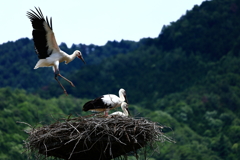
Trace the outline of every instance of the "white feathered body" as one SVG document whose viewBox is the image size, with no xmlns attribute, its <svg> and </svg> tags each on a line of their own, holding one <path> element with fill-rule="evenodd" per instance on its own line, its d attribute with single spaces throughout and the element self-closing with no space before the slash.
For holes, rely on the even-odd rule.
<svg viewBox="0 0 240 160">
<path fill-rule="evenodd" d="M 35 66 L 34 69 L 36 69 L 40 67 L 46 67 L 57 66 L 58 68 L 59 63 L 64 62 L 65 60 L 65 64 L 67 64 L 76 58 L 76 56 L 75 52 L 71 55 L 69 55 L 63 51 L 57 52 L 59 51 L 52 53 L 50 56 L 45 59 L 39 59 L 39 60 Z"/>
</svg>

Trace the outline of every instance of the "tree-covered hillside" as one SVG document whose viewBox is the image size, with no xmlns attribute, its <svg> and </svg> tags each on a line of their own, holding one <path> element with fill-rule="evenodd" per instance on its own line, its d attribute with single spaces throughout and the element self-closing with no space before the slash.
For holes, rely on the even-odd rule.
<svg viewBox="0 0 240 160">
<path fill-rule="evenodd" d="M 42 99 L 38 96 L 30 94 L 26 94 L 26 91 L 17 89 L 18 90 L 13 90 L 9 88 L 0 88 L 0 160 L 13 160 L 11 159 L 19 160 L 27 160 L 27 155 L 23 146 L 23 140 L 26 140 L 27 134 L 23 131 L 30 129 L 27 125 L 16 122 L 26 122 L 33 126 L 39 126 L 50 123 L 54 122 L 58 118 L 65 118 L 68 116 L 67 114 L 71 113 L 75 115 L 81 114 L 81 107 L 86 101 L 72 97 L 52 98 L 48 100 Z"/>
<path fill-rule="evenodd" d="M 239 7 L 240 5 L 240 1 L 234 0 L 213 0 L 203 2 L 201 6 L 194 6 L 192 10 L 189 11 L 176 22 L 170 23 L 172 24 L 168 26 L 164 26 L 160 35 L 159 36 L 157 44 L 161 46 L 166 50 L 171 50 L 174 48 L 181 48 L 189 54 L 193 53 L 198 54 L 208 60 L 218 60 L 232 50 L 234 54 L 238 54 L 239 48 L 240 31 L 239 29 L 240 23 L 239 19 L 240 13 Z"/>
<path fill-rule="evenodd" d="M 36 70 L 33 69 L 38 60 L 37 55 L 34 48 L 33 41 L 27 38 L 23 38 L 13 42 L 8 42 L 0 45 L 0 52 L 1 56 L 0 61 L 0 82 L 1 80 L 0 87 L 4 87 L 8 86 L 14 88 L 21 88 L 31 92 L 33 92 L 37 89 L 41 88 L 45 88 L 45 86 L 54 81 L 54 75 L 51 68 L 40 68 Z M 69 54 L 72 54 L 76 50 L 80 50 L 82 53 L 87 65 L 96 64 L 100 63 L 104 59 L 110 56 L 115 55 L 119 53 L 126 53 L 137 48 L 142 44 L 131 41 L 126 41 L 122 40 L 120 43 L 115 41 L 111 42 L 107 42 L 105 46 L 88 45 L 80 44 L 77 45 L 73 44 L 69 49 L 65 43 L 61 43 L 60 48 Z M 77 59 L 66 65 L 63 63 L 60 64 L 61 75 L 62 74 L 66 76 L 75 72 L 79 70 L 84 64 Z"/>
<path fill-rule="evenodd" d="M 204 105 L 198 100 L 197 95 L 193 95 L 196 99 L 192 99 L 196 103 L 189 103 L 189 101 L 182 100 L 180 97 L 187 93 L 180 93 L 177 95 L 169 95 L 159 101 L 157 105 L 165 103 L 166 110 L 161 106 L 154 110 L 146 107 L 145 105 L 130 105 L 129 107 L 133 116 L 139 116 L 147 118 L 153 121 L 158 122 L 166 126 L 172 127 L 164 130 L 166 136 L 173 137 L 177 143 L 165 143 L 159 144 L 158 149 L 154 147 L 154 150 L 148 150 L 148 155 L 154 160 L 158 160 L 162 159 L 166 160 L 179 159 L 206 159 L 213 160 L 238 159 L 239 153 L 238 143 L 231 143 L 238 140 L 239 119 L 231 112 L 220 114 L 217 111 L 207 112 L 203 115 L 202 122 L 208 122 L 208 129 L 203 128 L 202 123 L 197 123 L 197 121 L 192 121 L 191 123 L 196 125 L 200 132 L 199 133 L 190 127 L 187 122 L 189 122 L 194 116 L 194 112 L 198 104 L 201 108 L 199 110 L 204 111 Z M 23 90 L 12 90 L 9 88 L 0 88 L 0 97 L 1 101 L 0 106 L 0 159 L 9 160 L 13 159 L 24 160 L 28 158 L 27 153 L 23 147 L 23 142 L 27 137 L 26 131 L 29 129 L 28 125 L 16 122 L 26 122 L 35 127 L 56 122 L 58 118 L 67 118 L 70 114 L 73 116 L 90 114 L 81 111 L 81 106 L 88 100 L 63 95 L 58 98 L 43 99 L 36 95 L 28 94 Z M 180 108 L 177 112 L 173 111 L 176 107 Z M 224 120 L 231 120 L 225 123 Z M 200 133 L 205 131 L 204 135 Z M 31 159 L 35 159 L 33 156 Z"/>
<path fill-rule="evenodd" d="M 81 112 L 82 105 L 88 100 L 107 93 L 117 94 L 120 88 L 124 88 L 127 92 L 128 99 L 130 103 L 129 107 L 132 115 L 142 116 L 171 127 L 173 131 L 165 131 L 176 139 L 177 144 L 160 144 L 160 154 L 154 154 L 152 158 L 158 160 L 175 160 L 188 159 L 201 160 L 205 159 L 214 160 L 237 160 L 240 156 L 240 139 L 239 135 L 240 129 L 240 56 L 240 35 L 240 0 L 213 0 L 204 2 L 199 6 L 195 6 L 177 21 L 163 27 L 157 38 L 146 38 L 136 42 L 129 41 L 109 42 L 103 46 L 78 44 L 68 48 L 63 42 L 59 47 L 71 54 L 75 49 L 79 49 L 83 54 L 87 64 L 83 65 L 80 61 L 76 60 L 67 65 L 62 64 L 60 67 L 62 74 L 69 78 L 75 84 L 75 88 L 62 81 L 70 96 L 66 97 L 53 77 L 52 68 L 32 70 L 37 60 L 32 41 L 28 39 L 21 39 L 15 42 L 10 42 L 0 45 L 1 56 L 0 61 L 0 87 L 11 87 L 0 89 L 1 102 L 0 107 L 0 124 L 1 129 L 0 136 L 0 159 L 16 159 L 17 155 L 21 159 L 26 159 L 24 155 L 19 156 L 22 139 L 26 138 L 26 134 L 21 131 L 23 126 L 15 123 L 16 119 L 35 125 L 40 121 L 50 123 L 51 119 L 47 115 L 51 114 L 55 117 L 71 114 L 90 114 Z M 20 88 L 25 90 L 12 90 L 12 88 Z"/>
</svg>

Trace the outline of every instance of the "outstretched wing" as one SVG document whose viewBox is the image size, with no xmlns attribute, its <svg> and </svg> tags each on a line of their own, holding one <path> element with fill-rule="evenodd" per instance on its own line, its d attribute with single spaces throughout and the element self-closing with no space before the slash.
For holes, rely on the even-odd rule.
<svg viewBox="0 0 240 160">
<path fill-rule="evenodd" d="M 54 34 L 54 33 L 52 30 L 52 20 L 50 17 L 50 24 L 47 17 L 45 19 L 40 9 L 35 7 L 35 8 L 37 12 L 30 10 L 31 12 L 27 11 L 27 16 L 31 21 L 33 27 L 32 36 L 33 34 L 33 39 L 37 55 L 38 54 L 38 59 L 44 59 L 48 57 L 52 54 L 53 50 L 60 51 L 60 49 L 57 44 Z"/>
</svg>

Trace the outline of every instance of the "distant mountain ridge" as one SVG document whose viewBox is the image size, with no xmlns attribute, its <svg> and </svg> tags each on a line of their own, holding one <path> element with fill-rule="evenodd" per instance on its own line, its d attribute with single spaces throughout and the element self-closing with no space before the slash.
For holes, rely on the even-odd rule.
<svg viewBox="0 0 240 160">
<path fill-rule="evenodd" d="M 4 43 L 0 45 L 0 52 L 1 56 L 0 61 L 0 82 L 1 80 L 0 87 L 4 87 L 8 86 L 14 88 L 21 88 L 32 92 L 33 91 L 49 84 L 54 81 L 52 69 L 48 68 L 41 68 L 33 71 L 33 69 L 38 59 L 34 49 L 34 45 L 32 40 L 27 38 L 23 38 L 14 42 L 10 42 Z M 69 49 L 64 42 L 60 44 L 60 48 L 65 51 L 69 54 L 72 54 L 74 50 L 80 50 L 82 53 L 88 65 L 100 63 L 104 58 L 115 55 L 119 53 L 126 53 L 138 47 L 136 42 L 130 41 L 126 41 L 122 40 L 120 43 L 115 41 L 111 42 L 107 42 L 105 46 L 90 45 L 78 44 L 79 45 L 73 44 Z M 70 74 L 75 71 L 79 70 L 83 65 L 77 60 L 73 60 L 69 65 L 60 64 L 62 74 L 66 75 Z"/>
<path fill-rule="evenodd" d="M 191 11 L 187 11 L 186 15 L 182 16 L 178 21 L 172 23 L 168 26 L 164 26 L 159 36 L 157 44 L 163 47 L 163 49 L 168 51 L 174 48 L 181 48 L 189 53 L 187 54 L 194 53 L 203 56 L 209 60 L 218 60 L 229 52 L 234 51 L 239 47 L 240 31 L 239 29 L 240 25 L 239 17 L 240 15 L 240 2 L 235 0 L 213 0 L 204 2 L 199 6 L 194 6 Z"/>
</svg>

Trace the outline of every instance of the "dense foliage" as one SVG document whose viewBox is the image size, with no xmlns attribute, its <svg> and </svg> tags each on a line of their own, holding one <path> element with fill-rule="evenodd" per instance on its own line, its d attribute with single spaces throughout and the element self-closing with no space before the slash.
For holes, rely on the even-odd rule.
<svg viewBox="0 0 240 160">
<path fill-rule="evenodd" d="M 48 100 L 41 99 L 39 96 L 28 94 L 23 90 L 18 90 L 20 89 L 13 90 L 9 88 L 1 88 L 0 91 L 0 153 L 0 159 L 26 159 L 27 155 L 22 153 L 24 150 L 22 146 L 23 144 L 23 140 L 26 139 L 27 134 L 22 131 L 28 129 L 27 125 L 16 123 L 19 122 L 26 122 L 34 126 L 40 126 L 38 125 L 48 124 L 56 119 L 60 117 L 66 117 L 68 116 L 64 113 L 81 114 L 81 107 L 85 101 L 80 99 L 77 99 L 72 97 L 52 98 Z"/>
<path fill-rule="evenodd" d="M 13 88 L 21 88 L 31 92 L 39 88 L 46 88 L 48 83 L 54 80 L 54 75 L 51 68 L 40 68 L 36 70 L 33 69 L 38 60 L 37 55 L 34 49 L 33 41 L 27 38 L 23 38 L 13 42 L 8 42 L 0 45 L 0 52 L 1 56 L 0 61 L 1 66 L 0 67 L 0 87 L 9 86 Z M 131 41 L 126 41 L 122 40 L 120 43 L 115 41 L 111 42 L 107 42 L 105 46 L 87 45 L 81 44 L 77 45 L 73 44 L 71 48 L 67 48 L 66 43 L 61 43 L 60 48 L 69 54 L 73 53 L 77 49 L 81 51 L 85 60 L 87 63 L 87 65 L 92 64 L 98 64 L 104 59 L 112 55 L 120 53 L 126 53 L 137 48 L 142 43 L 138 43 Z M 66 65 L 63 63 L 60 64 L 60 70 L 62 75 L 67 75 L 74 72 L 79 70 L 84 64 L 77 59 Z"/>
<path fill-rule="evenodd" d="M 146 117 L 152 120 L 171 127 L 173 131 L 165 131 L 176 139 L 177 144 L 160 144 L 160 154 L 155 154 L 151 157 L 155 159 L 172 160 L 188 159 L 233 160 L 240 158 L 240 107 L 240 54 L 239 49 L 240 45 L 240 1 L 234 0 L 214 0 L 204 2 L 199 6 L 195 6 L 177 21 L 163 27 L 158 37 L 154 39 L 148 38 L 143 39 L 138 42 L 125 41 L 117 42 L 109 42 L 103 46 L 87 45 L 79 44 L 68 48 L 63 42 L 60 47 L 69 53 L 76 49 L 81 50 L 87 63 L 86 66 L 76 60 L 67 65 L 60 65 L 62 74 L 69 78 L 77 86 L 74 88 L 63 82 L 70 96 L 64 96 L 61 89 L 53 78 L 52 69 L 44 69 L 32 70 L 38 58 L 34 53 L 32 40 L 26 39 L 21 39 L 15 42 L 10 42 L 0 45 L 1 56 L 0 61 L 0 87 L 10 87 L 0 89 L 0 159 L 27 159 L 22 152 L 22 140 L 27 136 L 22 130 L 27 127 L 22 124 L 16 124 L 16 121 L 24 121 L 36 126 L 41 121 L 49 124 L 53 119 L 71 114 L 88 114 L 81 112 L 81 107 L 88 99 L 92 99 L 102 94 L 111 93 L 117 94 L 119 88 L 125 88 L 130 102 L 130 110 L 133 115 Z"/>
</svg>

